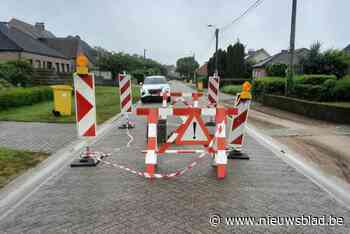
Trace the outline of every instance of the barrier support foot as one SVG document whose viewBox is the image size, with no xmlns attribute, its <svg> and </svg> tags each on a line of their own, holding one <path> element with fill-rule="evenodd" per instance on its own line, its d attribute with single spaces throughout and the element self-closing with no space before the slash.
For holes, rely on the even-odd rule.
<svg viewBox="0 0 350 234">
<path fill-rule="evenodd" d="M 95 166 L 100 162 L 91 156 L 91 152 L 89 148 L 90 147 L 87 147 L 85 152 L 83 153 L 82 154 L 79 159 L 74 160 L 70 165 L 72 167 L 91 167 Z"/>
<path fill-rule="evenodd" d="M 224 179 L 226 175 L 226 165 L 218 165 L 216 166 L 217 174 L 217 179 Z"/>
<path fill-rule="evenodd" d="M 146 172 L 151 175 L 153 175 L 154 174 L 156 169 L 156 165 L 154 164 L 146 164 Z"/>
<path fill-rule="evenodd" d="M 230 159 L 248 160 L 251 158 L 245 153 L 241 151 L 234 150 L 230 150 L 232 151 L 229 151 L 227 158 Z"/>
</svg>

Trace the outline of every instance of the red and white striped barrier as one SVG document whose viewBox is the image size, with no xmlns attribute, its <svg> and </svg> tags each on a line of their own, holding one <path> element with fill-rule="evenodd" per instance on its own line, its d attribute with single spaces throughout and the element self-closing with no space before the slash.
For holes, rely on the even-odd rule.
<svg viewBox="0 0 350 234">
<path fill-rule="evenodd" d="M 121 113 L 133 112 L 132 111 L 132 97 L 131 80 L 131 76 L 126 74 L 118 74 L 119 85 L 120 97 L 120 105 Z"/>
<path fill-rule="evenodd" d="M 224 178 L 226 175 L 226 166 L 227 162 L 226 149 L 226 117 L 229 115 L 233 115 L 237 114 L 237 110 L 234 108 L 223 108 L 225 107 L 209 108 L 186 107 L 184 108 L 137 108 L 137 115 L 146 115 L 148 118 L 148 147 L 146 151 L 146 173 L 152 176 L 155 172 L 155 166 L 157 163 L 157 154 L 168 153 L 196 153 L 196 150 L 177 150 L 171 151 L 167 149 L 175 142 L 176 145 L 200 145 L 204 146 L 208 153 L 213 154 L 214 158 L 214 164 L 217 169 L 217 178 Z M 159 150 L 157 150 L 157 125 L 156 125 L 159 115 L 163 119 L 169 116 L 188 116 L 185 122 L 180 125 L 166 142 L 160 146 Z M 214 136 L 211 136 L 202 119 L 202 116 L 216 116 L 216 130 Z M 213 149 L 213 143 L 216 142 L 216 149 Z"/>
<path fill-rule="evenodd" d="M 95 90 L 94 77 L 92 73 L 84 74 L 80 74 L 74 73 L 74 81 L 75 99 L 76 119 L 78 134 L 79 137 L 96 137 L 96 117 L 95 94 Z"/>
<path fill-rule="evenodd" d="M 209 76 L 208 83 L 208 105 L 210 106 L 214 106 L 214 107 L 218 104 L 219 100 L 219 89 L 220 77 L 215 75 L 210 77 Z"/>
<path fill-rule="evenodd" d="M 235 101 L 235 107 L 236 107 L 238 111 L 238 115 L 237 115 L 232 119 L 231 126 L 230 125 L 228 140 L 229 144 L 229 148 L 235 152 L 233 153 L 241 154 L 242 152 L 242 148 L 244 141 L 244 137 L 245 129 L 248 117 L 248 114 L 251 102 L 251 96 L 249 92 L 251 86 L 249 83 L 245 83 L 244 85 L 243 83 L 243 91 L 242 93 L 237 95 Z"/>
<path fill-rule="evenodd" d="M 166 93 L 161 93 L 161 95 L 163 98 L 162 106 L 165 107 L 167 106 L 167 101 L 170 96 L 176 100 L 172 100 L 171 105 L 175 105 L 176 103 L 180 102 L 188 106 L 191 106 L 191 103 L 187 100 L 184 98 L 191 98 L 193 102 L 193 106 L 196 107 L 198 107 L 198 102 L 199 98 L 203 96 L 203 93 L 196 93 L 198 92 L 192 93 L 174 92 L 164 92 Z"/>
</svg>

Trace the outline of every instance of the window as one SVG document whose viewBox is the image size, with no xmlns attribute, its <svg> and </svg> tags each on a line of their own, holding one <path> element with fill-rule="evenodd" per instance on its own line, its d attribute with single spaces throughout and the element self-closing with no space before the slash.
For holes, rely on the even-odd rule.
<svg viewBox="0 0 350 234">
<path fill-rule="evenodd" d="M 36 60 L 36 68 L 41 68 L 41 61 L 40 60 Z"/>
<path fill-rule="evenodd" d="M 43 61 L 42 68 L 45 69 L 46 67 L 46 63 L 47 62 Z"/>
<path fill-rule="evenodd" d="M 60 68 L 59 63 L 55 63 L 55 68 L 58 73 L 60 70 Z"/>
<path fill-rule="evenodd" d="M 47 61 L 49 62 L 47 62 L 47 67 L 48 69 L 52 69 L 52 62 Z"/>
<path fill-rule="evenodd" d="M 69 72 L 70 71 L 69 66 L 70 68 L 69 64 L 66 64 L 66 69 L 67 67 L 66 71 Z"/>
<path fill-rule="evenodd" d="M 61 66 L 61 72 L 65 72 L 65 64 L 62 63 Z"/>
<path fill-rule="evenodd" d="M 33 61 L 34 60 L 30 59 L 28 60 L 31 65 L 33 65 Z"/>
</svg>

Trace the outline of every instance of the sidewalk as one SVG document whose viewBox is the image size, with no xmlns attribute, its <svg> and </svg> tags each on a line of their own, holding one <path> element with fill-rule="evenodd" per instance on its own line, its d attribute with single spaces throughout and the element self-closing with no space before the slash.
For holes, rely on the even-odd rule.
<svg viewBox="0 0 350 234">
<path fill-rule="evenodd" d="M 222 181 L 215 180 L 215 172 L 210 165 L 211 161 L 208 156 L 197 166 L 181 177 L 169 180 L 148 180 L 134 175 L 126 171 L 102 164 L 92 168 L 70 168 L 67 164 L 60 173 L 42 185 L 17 208 L 0 219 L 0 233 L 151 233 L 253 233 L 257 232 L 284 233 L 350 233 L 350 211 L 333 199 L 330 195 L 276 156 L 268 149 L 260 144 L 253 138 L 248 136 L 246 149 L 252 160 L 247 161 L 229 161 L 227 177 Z M 105 133 L 93 146 L 93 150 L 101 151 L 112 154 L 108 161 L 124 165 L 144 171 L 144 154 L 140 152 L 146 147 L 145 131 L 146 125 L 146 118 L 132 115 L 137 127 L 131 130 L 134 140 L 129 149 L 126 145 L 129 140 L 124 130 L 119 130 L 117 122 L 109 126 Z M 315 216 L 332 215 L 345 218 L 345 225 L 341 226 L 226 226 L 222 224 L 217 227 L 210 226 L 209 217 L 214 214 L 219 214 L 223 217 L 232 216 L 293 216 L 310 215 Z M 166 155 L 159 158 L 158 172 L 163 173 L 172 172 L 187 165 L 191 160 L 191 156 L 175 155 Z M 172 83 L 178 91 L 186 89 Z"/>
</svg>

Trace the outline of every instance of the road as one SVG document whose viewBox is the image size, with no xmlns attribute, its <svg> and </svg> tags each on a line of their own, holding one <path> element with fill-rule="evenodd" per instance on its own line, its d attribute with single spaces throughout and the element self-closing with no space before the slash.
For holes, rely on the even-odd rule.
<svg viewBox="0 0 350 234">
<path fill-rule="evenodd" d="M 207 157 L 197 166 L 183 176 L 167 180 L 148 180 L 134 175 L 124 170 L 101 164 L 94 168 L 71 168 L 67 165 L 64 170 L 41 185 L 15 209 L 0 218 L 0 233 L 350 233 L 350 211 L 317 185 L 278 157 L 268 148 L 248 135 L 246 143 L 246 150 L 252 159 L 248 161 L 229 161 L 227 178 L 219 181 L 215 179 L 215 172 L 210 165 L 211 160 Z M 145 118 L 133 115 L 132 119 L 136 122 L 136 128 L 131 130 L 134 140 L 130 147 L 126 147 L 128 140 L 125 130 L 118 130 L 118 121 L 92 146 L 94 150 L 112 153 L 112 157 L 105 159 L 110 162 L 124 165 L 144 171 L 144 156 L 141 152 L 145 147 Z M 276 217 L 325 216 L 343 217 L 345 224 L 339 226 L 247 225 L 227 225 L 221 224 L 215 227 L 210 225 L 209 219 L 212 214 L 218 214 L 224 217 L 238 216 L 247 217 Z M 157 170 L 161 173 L 172 172 L 187 165 L 191 160 L 190 156 L 174 155 L 167 155 L 160 158 Z M 179 82 L 171 82 L 172 90 L 181 91 L 190 90 Z"/>
</svg>

